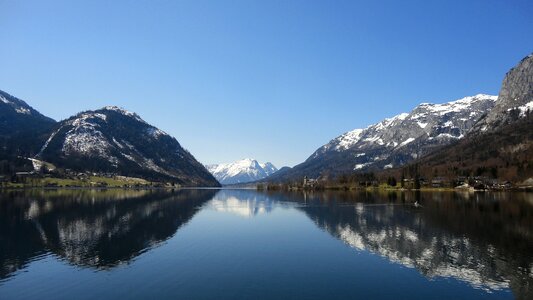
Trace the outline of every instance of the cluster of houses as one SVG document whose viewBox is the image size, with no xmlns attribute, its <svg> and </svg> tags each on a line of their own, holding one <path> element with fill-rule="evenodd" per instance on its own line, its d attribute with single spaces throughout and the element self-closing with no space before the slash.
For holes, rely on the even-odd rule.
<svg viewBox="0 0 533 300">
<path fill-rule="evenodd" d="M 430 179 L 420 178 L 417 179 L 413 178 L 404 178 L 402 182 L 398 182 L 397 186 L 400 186 L 406 189 L 427 188 L 452 188 L 478 190 L 504 190 L 511 189 L 515 187 L 510 181 L 500 181 L 500 180 L 482 176 L 469 177 L 463 176 L 459 176 L 454 179 L 451 179 L 443 177 L 434 177 Z M 320 180 L 316 179 L 312 179 L 306 176 L 305 176 L 302 183 L 302 187 L 305 189 L 313 189 L 319 187 Z M 380 183 L 376 180 L 366 181 L 358 182 L 360 187 L 378 187 Z"/>
<path fill-rule="evenodd" d="M 303 180 L 303 188 L 315 188 L 317 186 L 318 180 L 316 179 L 311 179 L 306 176 L 305 176 Z"/>
<path fill-rule="evenodd" d="M 429 180 L 422 178 L 418 179 L 418 183 L 420 187 L 441 188 L 449 187 L 458 188 L 469 188 L 477 190 L 498 190 L 509 189 L 513 188 L 513 184 L 508 181 L 498 181 L 500 180 L 482 176 L 469 177 L 463 176 L 459 176 L 451 180 L 447 178 L 441 177 L 435 177 Z M 404 188 L 414 188 L 416 185 L 416 181 L 412 178 L 405 178 L 403 184 Z"/>
</svg>

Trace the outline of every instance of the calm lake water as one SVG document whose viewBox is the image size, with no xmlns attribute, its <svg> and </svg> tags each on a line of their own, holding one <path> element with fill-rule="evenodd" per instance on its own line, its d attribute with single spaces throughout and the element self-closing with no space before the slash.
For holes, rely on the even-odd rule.
<svg viewBox="0 0 533 300">
<path fill-rule="evenodd" d="M 273 193 L 237 190 L 127 191 L 58 190 L 48 191 L 5 192 L 0 194 L 0 299 L 313 299 L 533 299 L 533 195 L 522 193 L 356 193 L 340 192 L 318 193 Z M 421 206 L 412 205 L 416 200 Z"/>
</svg>

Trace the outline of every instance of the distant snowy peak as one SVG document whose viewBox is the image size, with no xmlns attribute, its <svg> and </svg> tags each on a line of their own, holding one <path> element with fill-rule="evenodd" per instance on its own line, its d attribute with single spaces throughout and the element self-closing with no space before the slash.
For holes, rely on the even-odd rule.
<svg viewBox="0 0 533 300">
<path fill-rule="evenodd" d="M 260 163 L 256 160 L 247 158 L 230 163 L 216 164 L 205 166 L 215 177 L 221 184 L 233 184 L 250 182 L 262 179 L 274 173 L 278 170 L 271 162 L 264 163 Z"/>
<path fill-rule="evenodd" d="M 405 157 L 415 158 L 425 151 L 424 149 L 433 145 L 442 145 L 461 138 L 470 130 L 479 119 L 493 108 L 497 102 L 498 96 L 481 94 L 441 104 L 422 103 L 408 113 L 402 113 L 362 129 L 356 129 L 345 133 L 318 149 L 306 161 L 312 161 L 320 158 L 329 153 L 353 152 L 353 169 L 361 169 L 372 166 L 379 162 L 384 162 L 395 151 L 405 151 Z M 401 162 L 394 162 L 394 166 Z M 403 161 L 409 160 L 404 157 Z"/>
<path fill-rule="evenodd" d="M 266 163 L 261 163 L 259 164 L 263 169 L 267 175 L 268 176 L 269 176 L 274 173 L 278 171 L 278 170 L 272 163 L 268 162 Z"/>
</svg>

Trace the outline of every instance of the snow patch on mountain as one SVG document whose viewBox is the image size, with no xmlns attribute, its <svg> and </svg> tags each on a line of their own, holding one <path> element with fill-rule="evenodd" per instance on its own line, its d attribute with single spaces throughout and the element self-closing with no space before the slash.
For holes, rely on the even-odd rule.
<svg viewBox="0 0 533 300">
<path fill-rule="evenodd" d="M 525 117 L 528 112 L 533 111 L 533 101 L 531 101 L 525 104 L 514 108 L 508 109 L 508 111 L 515 110 L 513 109 L 518 109 L 519 111 L 519 117 Z"/>
<path fill-rule="evenodd" d="M 481 101 L 489 100 L 494 102 L 497 101 L 497 96 L 488 95 L 482 94 L 478 94 L 478 95 L 467 97 L 454 101 L 449 102 L 447 103 L 439 104 L 423 103 L 418 106 L 425 107 L 429 112 L 436 113 L 442 116 L 443 115 L 448 113 L 465 111 L 465 110 L 469 109 L 472 105 Z"/>
<path fill-rule="evenodd" d="M 99 119 L 105 121 L 106 119 L 105 115 L 98 113 L 82 113 L 76 118 L 66 123 L 67 125 L 71 126 L 70 130 L 66 133 L 62 149 L 63 154 L 80 154 L 90 156 L 100 156 L 107 157 L 111 161 L 116 161 L 116 158 L 110 156 L 109 153 L 110 144 L 99 129 L 98 131 L 99 126 L 98 122 L 94 122 L 95 119 Z"/>
<path fill-rule="evenodd" d="M 336 147 L 337 150 L 341 150 L 350 148 L 351 146 L 359 141 L 361 135 L 364 130 L 365 129 L 356 129 L 346 133 L 342 136 L 339 138 L 339 142 L 337 146 Z"/>
<path fill-rule="evenodd" d="M 31 115 L 32 113 L 32 109 L 25 102 L 21 100 L 16 98 L 12 101 L 0 94 L 0 101 L 10 106 L 16 113 L 20 114 Z"/>
<path fill-rule="evenodd" d="M 155 138 L 158 138 L 162 136 L 167 136 L 169 135 L 165 132 L 157 128 L 153 127 L 149 128 L 146 131 L 149 135 Z"/>
<path fill-rule="evenodd" d="M 0 95 L 0 101 L 1 101 L 6 104 L 10 104 L 11 102 L 7 100 L 4 96 Z"/>
<path fill-rule="evenodd" d="M 405 146 L 406 145 L 414 141 L 416 139 L 411 137 L 407 139 L 401 143 L 400 143 L 399 147 Z"/>
<path fill-rule="evenodd" d="M 354 168 L 354 170 L 358 170 L 363 168 L 366 167 L 366 166 L 372 164 L 370 163 L 364 163 L 360 164 L 356 164 Z"/>
<path fill-rule="evenodd" d="M 116 106 L 106 106 L 101 109 L 102 110 L 104 110 L 113 111 L 129 117 L 131 117 L 141 122 L 146 123 L 140 116 L 133 112 L 127 110 L 123 108 Z"/>
<path fill-rule="evenodd" d="M 27 115 L 31 114 L 31 111 L 29 109 L 22 107 L 17 107 L 16 109 L 15 107 L 15 111 L 18 113 L 23 114 L 29 114 Z"/>
<path fill-rule="evenodd" d="M 87 155 L 97 155 L 102 156 L 107 155 L 107 149 L 109 148 L 109 144 L 100 131 L 89 129 L 84 129 L 79 130 L 75 130 L 69 131 L 65 139 L 62 150 L 66 154 L 70 154 L 77 153 Z"/>
</svg>

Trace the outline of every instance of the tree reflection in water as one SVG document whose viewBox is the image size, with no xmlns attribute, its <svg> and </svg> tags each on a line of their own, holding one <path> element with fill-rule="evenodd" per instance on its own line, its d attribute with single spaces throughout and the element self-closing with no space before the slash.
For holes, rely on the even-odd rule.
<svg viewBox="0 0 533 300">
<path fill-rule="evenodd" d="M 55 191 L 12 192 L 3 194 L 0 203 L 0 277 L 4 278 L 23 267 L 30 261 L 47 252 L 51 252 L 72 264 L 102 269 L 111 268 L 117 265 L 129 262 L 137 256 L 169 238 L 197 212 L 203 204 L 214 196 L 217 190 L 182 190 L 174 192 L 159 191 L 109 190 L 100 191 L 94 190 L 59 190 Z"/>
<path fill-rule="evenodd" d="M 358 251 L 363 251 L 382 256 L 392 262 L 415 269 L 429 279 L 452 278 L 463 281 L 476 288 L 491 291 L 510 288 L 518 299 L 533 299 L 533 195 L 524 193 L 470 193 L 440 192 L 436 193 L 394 192 L 324 192 L 305 193 L 259 192 L 248 190 L 202 190 L 152 191 L 110 190 L 103 191 L 83 190 L 58 190 L 54 191 L 32 191 L 2 193 L 0 200 L 0 279 L 5 279 L 46 253 L 51 253 L 73 265 L 98 269 L 109 269 L 128 263 L 171 237 L 199 211 L 207 208 L 212 211 L 230 213 L 247 218 L 268 214 L 279 208 L 297 210 L 312 220 L 316 226 Z"/>
<path fill-rule="evenodd" d="M 489 290 L 509 288 L 521 299 L 533 299 L 531 288 L 533 284 L 533 195 L 525 193 L 461 193 L 449 192 L 429 193 L 413 192 L 367 193 L 334 192 L 329 193 L 307 193 L 303 196 L 285 193 L 284 197 L 297 201 L 304 198 L 307 205 L 298 207 L 307 214 L 317 226 L 356 249 L 373 252 L 401 265 L 415 268 L 427 278 L 450 277 L 464 281 L 474 287 Z M 414 202 L 420 203 L 422 207 L 415 207 Z"/>
</svg>

